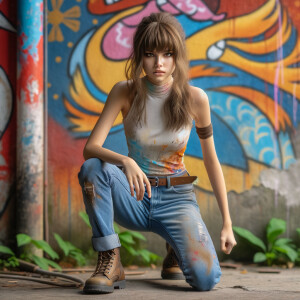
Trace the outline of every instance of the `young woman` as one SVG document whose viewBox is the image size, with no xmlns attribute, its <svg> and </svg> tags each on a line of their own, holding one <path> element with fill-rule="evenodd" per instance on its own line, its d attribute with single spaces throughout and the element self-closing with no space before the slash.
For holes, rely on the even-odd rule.
<svg viewBox="0 0 300 300">
<path fill-rule="evenodd" d="M 114 231 L 113 221 L 131 230 L 152 231 L 163 237 L 168 242 L 168 254 L 163 265 L 162 278 L 180 278 L 178 271 L 178 264 L 187 282 L 197 290 L 210 290 L 220 280 L 221 272 L 214 247 L 201 216 L 193 188 L 193 182 L 196 178 L 188 173 L 182 160 L 194 119 L 201 144 L 204 163 L 223 217 L 223 227 L 221 233 L 221 250 L 228 254 L 236 244 L 232 229 L 223 174 L 215 151 L 208 99 L 204 91 L 199 88 L 190 86 L 188 82 L 188 63 L 183 29 L 175 17 L 167 13 L 156 13 L 143 18 L 136 31 L 133 41 L 133 51 L 126 68 L 127 81 L 117 83 L 109 93 L 104 109 L 87 142 L 84 151 L 85 162 L 79 174 L 79 181 L 82 187 L 84 201 L 93 231 L 92 243 L 94 248 L 98 253 L 98 260 L 95 272 L 85 283 L 84 293 L 98 293 L 113 292 L 114 288 L 125 288 L 124 271 L 120 261 L 119 249 L 121 245 L 118 236 Z M 123 123 L 129 151 L 128 157 L 102 147 L 105 140 L 120 110 L 123 115 Z"/>
</svg>

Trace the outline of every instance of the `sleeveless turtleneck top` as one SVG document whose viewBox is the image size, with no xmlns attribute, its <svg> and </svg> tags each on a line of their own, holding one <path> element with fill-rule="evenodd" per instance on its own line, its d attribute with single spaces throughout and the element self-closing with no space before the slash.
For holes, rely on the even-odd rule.
<svg viewBox="0 0 300 300">
<path fill-rule="evenodd" d="M 129 152 L 128 156 L 135 160 L 135 161 L 146 175 L 168 175 L 178 173 L 184 171 L 185 167 L 183 159 L 184 154 L 191 131 L 192 125 L 176 131 L 166 129 L 166 123 L 163 108 L 165 102 L 170 93 L 173 81 L 173 78 L 165 84 L 160 86 L 153 84 L 144 76 L 143 81 L 147 88 L 147 95 L 145 107 L 146 117 L 146 122 L 142 121 L 137 126 L 135 117 L 130 109 L 123 122 Z"/>
</svg>

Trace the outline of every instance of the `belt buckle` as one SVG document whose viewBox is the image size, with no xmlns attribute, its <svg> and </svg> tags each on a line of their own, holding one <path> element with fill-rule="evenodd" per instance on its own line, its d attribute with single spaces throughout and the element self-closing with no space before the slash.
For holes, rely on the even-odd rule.
<svg viewBox="0 0 300 300">
<path fill-rule="evenodd" d="M 155 177 L 155 187 L 156 187 L 160 186 L 158 185 L 159 181 L 159 178 L 157 177 Z"/>
</svg>

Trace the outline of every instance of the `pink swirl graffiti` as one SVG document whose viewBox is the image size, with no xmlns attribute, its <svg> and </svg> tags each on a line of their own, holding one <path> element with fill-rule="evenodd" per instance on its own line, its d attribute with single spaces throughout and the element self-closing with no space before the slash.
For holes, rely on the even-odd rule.
<svg viewBox="0 0 300 300">
<path fill-rule="evenodd" d="M 215 15 L 202 0 L 188 0 L 184 1 L 180 0 L 154 0 L 147 3 L 143 10 L 116 23 L 109 29 L 104 38 L 102 48 L 105 55 L 108 59 L 115 60 L 123 60 L 129 57 L 132 45 L 132 38 L 137 25 L 141 21 L 143 17 L 148 15 L 154 12 L 165 11 L 175 15 L 185 14 L 186 15 L 193 20 L 200 21 L 206 21 L 208 20 L 219 21 L 225 18 L 225 14 Z"/>
</svg>

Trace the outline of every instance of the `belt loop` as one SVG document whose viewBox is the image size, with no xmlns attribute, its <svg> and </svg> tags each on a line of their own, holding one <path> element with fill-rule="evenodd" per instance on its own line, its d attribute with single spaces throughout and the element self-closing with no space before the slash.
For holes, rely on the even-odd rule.
<svg viewBox="0 0 300 300">
<path fill-rule="evenodd" d="M 167 188 L 170 188 L 170 176 L 168 176 L 166 177 L 167 181 Z"/>
<path fill-rule="evenodd" d="M 157 177 L 155 177 L 155 187 L 158 187 L 159 185 L 159 178 Z"/>
</svg>

